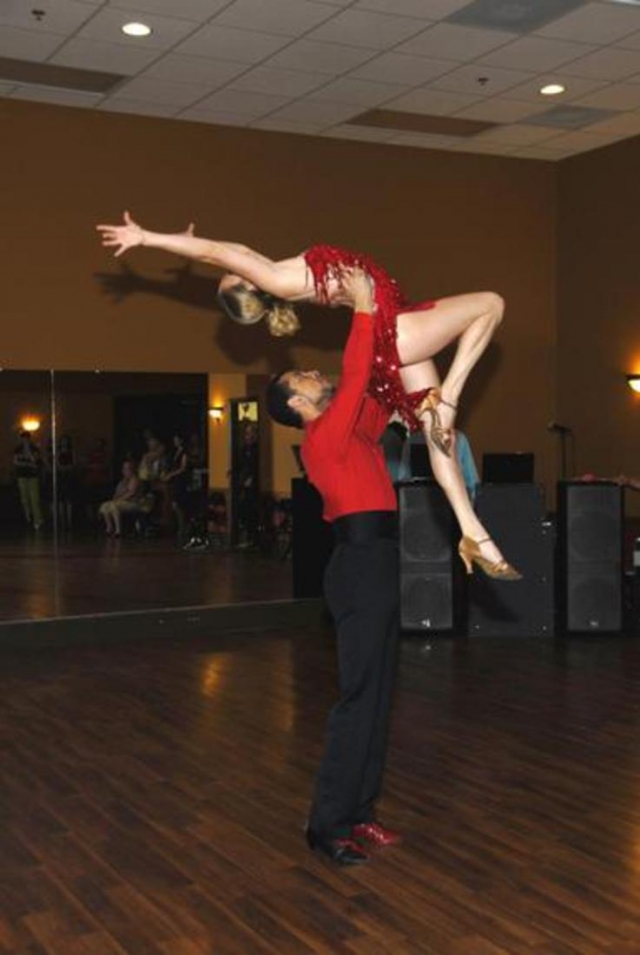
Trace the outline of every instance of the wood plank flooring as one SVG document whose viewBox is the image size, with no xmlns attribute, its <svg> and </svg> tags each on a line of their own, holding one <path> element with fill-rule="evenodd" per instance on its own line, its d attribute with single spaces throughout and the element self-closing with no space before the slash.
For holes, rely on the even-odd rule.
<svg viewBox="0 0 640 955">
<path fill-rule="evenodd" d="M 66 538 L 56 550 L 50 539 L 26 535 L 18 540 L 0 540 L 0 622 L 27 619 L 48 619 L 61 616 L 121 612 L 160 608 L 245 603 L 255 601 L 291 599 L 291 562 L 268 558 L 252 552 L 218 549 L 202 553 L 183 552 L 171 539 L 139 539 Z"/>
<path fill-rule="evenodd" d="M 0 705 L 0 955 L 640 955 L 640 639 L 599 637 L 562 643 L 536 640 L 403 642 L 382 818 L 405 834 L 404 845 L 378 854 L 367 867 L 342 871 L 307 852 L 301 832 L 335 678 L 332 637 L 326 632 L 304 630 L 134 644 L 3 653 Z"/>
</svg>

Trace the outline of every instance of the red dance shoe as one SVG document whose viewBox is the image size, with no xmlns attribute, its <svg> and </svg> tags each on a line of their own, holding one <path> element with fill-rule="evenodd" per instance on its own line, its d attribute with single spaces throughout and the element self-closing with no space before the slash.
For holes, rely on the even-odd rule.
<svg viewBox="0 0 640 955">
<path fill-rule="evenodd" d="M 354 825 L 352 830 L 352 834 L 355 839 L 365 842 L 377 848 L 381 848 L 395 845 L 401 842 L 401 838 L 400 834 L 382 826 L 378 823 L 373 821 L 365 823 Z"/>
</svg>

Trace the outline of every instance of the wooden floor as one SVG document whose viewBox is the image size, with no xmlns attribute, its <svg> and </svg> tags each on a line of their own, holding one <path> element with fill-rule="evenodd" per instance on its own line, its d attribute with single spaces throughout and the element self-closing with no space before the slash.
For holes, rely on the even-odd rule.
<svg viewBox="0 0 640 955">
<path fill-rule="evenodd" d="M 291 599 L 291 563 L 277 558 L 266 558 L 252 552 L 218 549 L 201 553 L 184 552 L 170 539 L 151 540 L 90 538 L 64 539 L 57 548 L 46 538 L 25 536 L 0 542 L 0 621 L 37 620 L 76 615 L 122 612 L 161 608 L 245 603 L 255 601 Z"/>
<path fill-rule="evenodd" d="M 0 706 L 0 954 L 5 955 L 418 955 L 636 955 L 640 952 L 640 640 L 602 637 L 566 643 L 532 640 L 421 643 L 404 641 L 382 818 L 404 832 L 405 844 L 377 855 L 370 865 L 356 870 L 337 870 L 304 849 L 301 831 L 335 676 L 330 635 L 303 630 L 296 633 L 212 636 L 195 642 L 63 648 L 3 655 Z"/>
</svg>

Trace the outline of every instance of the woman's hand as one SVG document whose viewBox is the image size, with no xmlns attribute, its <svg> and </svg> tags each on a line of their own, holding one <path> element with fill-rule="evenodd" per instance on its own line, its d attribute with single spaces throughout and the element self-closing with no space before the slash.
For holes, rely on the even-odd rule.
<svg viewBox="0 0 640 955">
<path fill-rule="evenodd" d="M 97 231 L 101 233 L 103 246 L 116 248 L 115 257 L 119 257 L 130 248 L 144 244 L 145 233 L 141 226 L 132 219 L 128 211 L 124 212 L 124 225 L 119 226 L 102 224 L 96 226 Z M 189 235 L 193 233 L 193 225 L 186 231 Z"/>
</svg>

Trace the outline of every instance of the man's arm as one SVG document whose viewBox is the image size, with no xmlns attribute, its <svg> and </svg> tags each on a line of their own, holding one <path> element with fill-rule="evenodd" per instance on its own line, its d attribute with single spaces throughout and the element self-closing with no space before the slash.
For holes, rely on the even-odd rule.
<svg viewBox="0 0 640 955">
<path fill-rule="evenodd" d="M 316 435 L 321 435 L 334 452 L 339 454 L 346 451 L 347 443 L 353 432 L 364 401 L 371 373 L 373 358 L 373 289 L 371 279 L 362 270 L 353 270 L 342 278 L 342 292 L 348 296 L 354 310 L 350 334 L 344 351 L 340 381 L 331 403 L 319 420 Z"/>
</svg>

